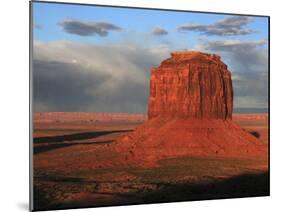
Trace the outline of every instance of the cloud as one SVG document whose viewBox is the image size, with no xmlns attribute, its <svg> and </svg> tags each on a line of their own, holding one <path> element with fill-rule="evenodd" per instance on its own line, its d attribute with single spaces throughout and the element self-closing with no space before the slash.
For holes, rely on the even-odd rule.
<svg viewBox="0 0 281 212">
<path fill-rule="evenodd" d="M 161 45 L 146 47 L 131 43 L 123 43 L 119 45 L 108 45 L 82 44 L 74 42 L 59 41 L 45 42 L 34 41 L 34 68 L 33 72 L 34 80 L 34 108 L 36 112 L 55 111 L 86 111 L 109 112 L 120 112 L 143 113 L 147 112 L 147 106 L 149 91 L 149 80 L 151 67 L 158 66 L 162 60 L 168 57 L 172 47 L 163 44 Z M 229 40 L 222 41 L 210 40 L 202 40 L 197 50 L 220 54 L 232 73 L 234 92 L 234 108 L 261 108 L 267 106 L 268 96 L 268 67 L 267 42 L 263 40 L 253 41 Z"/>
<path fill-rule="evenodd" d="M 145 113 L 147 109 L 147 105 L 149 90 L 149 80 L 151 67 L 156 66 L 169 54 L 168 49 L 161 46 L 156 46 L 150 49 L 131 45 L 111 45 L 109 46 L 82 44 L 71 42 L 57 41 L 47 43 L 35 41 L 34 46 L 34 69 L 33 73 L 34 79 L 34 108 L 36 112 L 53 111 L 86 111 L 109 112 L 122 112 Z"/>
<path fill-rule="evenodd" d="M 210 35 L 227 36 L 244 35 L 251 34 L 255 32 L 254 30 L 245 28 L 245 26 L 252 22 L 253 18 L 248 17 L 244 16 L 232 16 L 216 22 L 212 24 L 198 24 L 190 23 L 182 25 L 177 28 L 179 32 L 183 32 L 190 31 L 200 32 L 201 34 Z"/>
<path fill-rule="evenodd" d="M 42 30 L 43 28 L 43 26 L 39 24 L 36 24 L 34 25 L 35 29 Z"/>
<path fill-rule="evenodd" d="M 155 27 L 152 31 L 151 34 L 157 36 L 161 36 L 169 34 L 168 33 L 168 31 L 164 29 L 159 27 Z"/>
<path fill-rule="evenodd" d="M 219 40 L 209 41 L 205 44 L 207 44 L 207 48 L 213 50 L 230 51 L 243 51 L 247 49 L 255 49 L 259 47 L 263 46 L 267 44 L 267 40 L 263 39 L 265 40 L 250 41 L 234 40 Z"/>
<path fill-rule="evenodd" d="M 35 104 L 34 106 L 36 111 L 46 111 L 50 110 L 63 111 L 68 111 L 83 110 L 84 105 L 88 103 L 88 99 L 91 99 L 91 95 L 86 92 L 80 92 L 90 87 L 95 89 L 98 83 L 99 83 L 98 79 L 103 79 L 106 75 L 98 74 L 93 75 L 85 71 L 81 72 L 78 65 L 74 65 L 70 63 L 62 62 L 39 60 L 34 60 L 34 84 L 33 82 L 34 90 L 34 96 Z"/>
<path fill-rule="evenodd" d="M 84 22 L 76 20 L 65 20 L 59 23 L 59 24 L 63 29 L 64 31 L 68 33 L 77 35 L 82 36 L 93 36 L 91 35 L 107 36 L 109 32 L 110 31 L 119 31 L 123 30 L 119 27 L 111 23 L 105 22 Z"/>
<path fill-rule="evenodd" d="M 267 107 L 268 103 L 268 55 L 267 40 L 256 40 L 252 41 L 238 40 L 202 40 L 200 45 L 197 48 L 202 51 L 205 51 L 219 54 L 222 56 L 222 60 L 228 65 L 229 69 L 232 73 L 233 84 L 234 90 L 234 106 L 239 108 L 262 107 Z"/>
<path fill-rule="evenodd" d="M 214 52 L 218 52 L 225 55 L 225 57 L 230 63 L 235 64 L 235 69 L 241 70 L 242 69 L 246 69 L 248 71 L 256 71 L 267 70 L 268 61 L 268 57 L 267 40 L 246 41 L 238 40 L 213 40 L 211 41 L 203 41 L 201 48 Z"/>
</svg>

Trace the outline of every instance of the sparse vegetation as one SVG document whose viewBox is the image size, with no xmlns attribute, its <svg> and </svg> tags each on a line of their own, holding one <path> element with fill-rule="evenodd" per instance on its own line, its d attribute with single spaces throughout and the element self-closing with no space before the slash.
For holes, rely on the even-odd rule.
<svg viewBox="0 0 281 212">
<path fill-rule="evenodd" d="M 250 131 L 251 134 L 257 138 L 260 138 L 260 133 L 256 131 Z"/>
</svg>

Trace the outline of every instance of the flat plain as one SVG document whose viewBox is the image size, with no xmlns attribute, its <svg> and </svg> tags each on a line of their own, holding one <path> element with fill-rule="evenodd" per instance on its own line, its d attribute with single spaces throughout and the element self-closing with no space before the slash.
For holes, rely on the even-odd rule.
<svg viewBox="0 0 281 212">
<path fill-rule="evenodd" d="M 116 152 L 109 147 L 121 137 L 131 133 L 137 127 L 143 124 L 147 118 L 146 115 L 138 114 L 88 113 L 65 113 L 35 113 L 33 119 L 34 129 L 33 133 L 34 139 L 33 147 L 34 153 L 33 161 L 34 171 L 34 187 L 35 209 L 70 208 L 149 203 L 225 198 L 258 196 L 269 195 L 268 160 L 263 157 L 249 159 L 237 158 L 186 156 L 174 158 L 168 158 L 158 161 L 157 166 L 151 167 L 134 166 L 119 160 Z M 233 121 L 257 138 L 263 143 L 268 144 L 268 114 L 233 114 Z"/>
</svg>

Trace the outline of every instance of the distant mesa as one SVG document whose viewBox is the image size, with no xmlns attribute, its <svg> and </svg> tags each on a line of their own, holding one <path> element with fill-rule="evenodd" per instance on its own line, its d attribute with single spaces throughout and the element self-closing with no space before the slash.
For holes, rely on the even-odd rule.
<svg viewBox="0 0 281 212">
<path fill-rule="evenodd" d="M 148 108 L 148 120 L 143 125 L 136 128 L 134 132 L 129 133 L 120 139 L 113 145 L 116 150 L 124 155 L 123 160 L 137 165 L 154 166 L 159 160 L 171 157 L 188 156 L 201 156 L 241 158 L 267 158 L 267 145 L 232 121 L 233 99 L 233 94 L 231 74 L 226 65 L 221 60 L 220 55 L 197 52 L 173 52 L 171 57 L 163 61 L 160 66 L 151 70 L 149 103 Z"/>
</svg>

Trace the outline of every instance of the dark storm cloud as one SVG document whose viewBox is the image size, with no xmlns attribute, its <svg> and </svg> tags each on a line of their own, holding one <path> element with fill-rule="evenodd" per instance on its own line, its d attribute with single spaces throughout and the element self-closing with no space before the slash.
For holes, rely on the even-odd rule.
<svg viewBox="0 0 281 212">
<path fill-rule="evenodd" d="M 35 110 L 42 111 L 42 110 L 69 111 L 83 111 L 85 108 L 85 106 L 92 98 L 90 94 L 86 92 L 88 88 L 95 89 L 98 85 L 99 81 L 104 79 L 106 77 L 103 75 L 97 75 L 91 74 L 84 72 L 79 71 L 80 67 L 74 64 L 59 62 L 39 60 L 34 60 L 34 70 L 33 74 L 34 80 L 34 90 Z"/>
<path fill-rule="evenodd" d="M 235 84 L 235 92 L 239 94 L 239 96 L 250 96 L 250 95 L 258 97 L 266 98 L 267 100 L 268 90 L 268 73 L 266 72 L 254 72 L 256 73 L 250 72 L 237 72 L 238 73 L 235 73 L 236 80 L 235 77 L 233 81 Z"/>
<path fill-rule="evenodd" d="M 106 45 L 82 44 L 71 42 L 58 41 L 50 42 L 34 42 L 34 107 L 36 112 L 53 111 L 86 111 L 109 112 L 122 112 L 143 113 L 147 111 L 147 106 L 149 90 L 149 79 L 151 67 L 158 66 L 161 61 L 169 56 L 170 48 L 163 45 L 146 48 L 136 45 L 129 44 L 117 45 Z M 234 92 L 234 106 L 237 108 L 247 108 L 251 107 L 260 108 L 267 107 L 268 71 L 267 67 L 268 61 L 266 43 L 265 41 L 215 41 L 203 40 L 199 50 L 207 52 L 220 54 L 232 73 Z"/>
<path fill-rule="evenodd" d="M 105 22 L 85 22 L 74 20 L 65 20 L 59 23 L 59 24 L 63 29 L 66 32 L 71 34 L 75 34 L 81 36 L 93 36 L 91 35 L 107 36 L 109 32 L 110 31 L 119 31 L 122 29 L 121 28 L 111 23 Z"/>
<path fill-rule="evenodd" d="M 152 31 L 152 33 L 151 31 L 152 35 L 158 36 L 167 35 L 168 33 L 168 31 L 164 29 L 159 27 L 155 27 Z"/>
<path fill-rule="evenodd" d="M 234 99 L 234 103 L 236 107 L 240 107 L 241 108 L 245 107 L 249 107 L 253 105 L 257 108 L 267 108 L 268 106 L 268 73 L 265 71 L 261 72 L 257 71 L 259 72 L 243 72 L 233 73 L 233 78 Z"/>
<path fill-rule="evenodd" d="M 268 49 L 266 48 L 267 42 L 266 40 L 251 41 L 231 40 L 224 40 L 212 41 L 204 40 L 201 48 L 202 50 L 220 54 L 222 56 L 222 60 L 228 65 L 232 75 L 234 91 L 234 107 L 249 107 L 253 106 L 261 108 L 266 108 L 268 105 Z"/>
<path fill-rule="evenodd" d="M 143 112 L 146 108 L 145 104 L 147 96 L 145 84 L 139 84 L 127 82 L 119 86 L 113 96 L 111 92 L 98 93 L 96 94 L 91 92 L 99 89 L 105 81 L 110 80 L 111 76 L 104 74 L 88 73 L 80 70 L 82 67 L 68 63 L 42 61 L 34 60 L 34 89 L 35 111 L 101 111 L 108 112 L 106 111 L 117 112 L 123 111 L 132 112 L 139 111 Z"/>
<path fill-rule="evenodd" d="M 72 43 L 60 42 L 43 43 L 39 42 L 35 42 L 34 61 L 34 107 L 36 112 L 55 111 L 85 111 L 108 112 L 123 112 L 142 113 L 146 112 L 148 99 L 150 68 L 158 64 L 163 58 L 167 57 L 166 50 L 154 48 L 153 51 L 139 47 L 123 46 L 110 46 L 84 45 Z"/>
<path fill-rule="evenodd" d="M 183 32 L 190 31 L 200 32 L 201 34 L 210 35 L 226 36 L 243 35 L 251 34 L 255 32 L 254 30 L 245 28 L 245 26 L 253 21 L 253 19 L 249 17 L 243 16 L 232 16 L 216 22 L 212 24 L 196 24 L 190 23 L 182 25 L 177 28 L 179 32 Z"/>
</svg>

